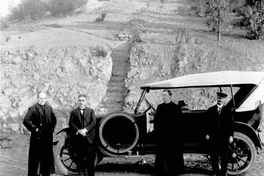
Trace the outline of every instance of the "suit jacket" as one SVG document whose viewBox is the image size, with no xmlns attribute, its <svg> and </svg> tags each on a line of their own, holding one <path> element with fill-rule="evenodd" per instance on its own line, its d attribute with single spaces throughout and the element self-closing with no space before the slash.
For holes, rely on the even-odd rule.
<svg viewBox="0 0 264 176">
<path fill-rule="evenodd" d="M 74 137 L 74 135 L 77 140 L 87 140 L 89 144 L 94 144 L 95 142 L 96 135 L 95 133 L 96 119 L 95 114 L 93 109 L 86 107 L 84 110 L 84 111 L 83 119 L 79 109 L 77 108 L 72 111 L 70 116 L 69 123 L 69 129 L 70 127 L 72 137 Z M 77 131 L 84 128 L 88 129 L 87 130 L 87 135 L 84 137 L 79 134 L 76 135 Z"/>
<path fill-rule="evenodd" d="M 41 174 L 54 173 L 55 169 L 53 159 L 53 132 L 55 128 L 57 122 L 56 117 L 53 111 L 52 107 L 47 104 L 43 107 L 37 103 L 29 108 L 24 118 L 23 123 L 26 128 L 31 132 L 29 152 L 28 167 L 28 175 Z M 38 127 L 39 131 L 37 133 L 36 130 Z"/>
<path fill-rule="evenodd" d="M 208 122 L 209 132 L 210 138 L 214 138 L 213 139 L 217 138 L 225 140 L 227 140 L 229 137 L 234 135 L 234 122 L 232 114 L 230 109 L 227 109 L 224 105 L 221 110 L 220 113 L 218 112 L 217 105 L 215 105 L 208 109 Z"/>
</svg>

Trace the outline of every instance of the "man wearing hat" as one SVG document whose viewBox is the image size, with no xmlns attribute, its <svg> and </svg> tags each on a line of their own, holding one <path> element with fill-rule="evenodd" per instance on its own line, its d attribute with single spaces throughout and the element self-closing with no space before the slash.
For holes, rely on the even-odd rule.
<svg viewBox="0 0 264 176">
<path fill-rule="evenodd" d="M 234 121 L 232 115 L 231 110 L 227 108 L 224 104 L 224 101 L 227 96 L 228 95 L 222 92 L 217 92 L 217 104 L 213 106 L 208 109 L 208 124 L 209 128 L 208 133 L 205 138 L 209 141 L 210 146 L 209 149 L 211 149 L 210 154 L 212 165 L 213 170 L 216 176 L 227 176 L 227 172 L 228 156 L 227 152 L 228 150 L 228 145 L 233 142 L 234 129 L 233 128 Z M 219 169 L 219 167 L 218 163 L 221 163 L 221 169 Z"/>
</svg>

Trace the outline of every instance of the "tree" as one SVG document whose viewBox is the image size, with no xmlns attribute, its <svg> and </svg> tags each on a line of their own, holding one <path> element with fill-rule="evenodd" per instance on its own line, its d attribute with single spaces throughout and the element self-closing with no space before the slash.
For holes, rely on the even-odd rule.
<svg viewBox="0 0 264 176">
<path fill-rule="evenodd" d="M 52 16 L 63 16 L 72 15 L 76 9 L 82 6 L 86 6 L 85 5 L 87 2 L 87 0 L 48 0 L 48 6 L 47 10 L 51 12 Z"/>
<path fill-rule="evenodd" d="M 230 10 L 229 1 L 227 0 L 205 0 L 207 5 L 206 10 L 206 15 L 209 19 L 207 20 L 207 24 L 211 29 L 213 32 L 217 32 L 217 40 L 220 41 L 221 39 L 221 33 L 229 17 Z"/>
<path fill-rule="evenodd" d="M 11 7 L 9 8 L 10 14 L 10 19 L 15 20 L 20 20 L 18 21 L 25 20 L 29 20 L 29 19 L 33 20 L 37 20 L 43 17 L 45 13 L 46 9 L 45 8 L 45 2 L 41 0 L 21 0 L 21 3 L 16 6 Z"/>
<path fill-rule="evenodd" d="M 246 30 L 247 32 L 247 38 L 254 40 L 255 40 L 259 39 L 262 34 L 263 36 L 264 30 L 264 0 L 246 0 L 244 5 L 238 10 L 237 15 L 242 18 L 234 22 L 234 26 L 237 27 L 239 27 Z"/>
</svg>

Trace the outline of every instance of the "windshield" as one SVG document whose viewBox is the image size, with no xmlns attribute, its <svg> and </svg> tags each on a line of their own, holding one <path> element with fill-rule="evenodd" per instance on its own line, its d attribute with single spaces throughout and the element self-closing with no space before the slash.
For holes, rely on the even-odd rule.
<svg viewBox="0 0 264 176">
<path fill-rule="evenodd" d="M 179 101 L 184 101 L 185 105 L 186 104 L 185 108 L 191 110 L 206 110 L 213 105 L 216 104 L 216 92 L 220 91 L 220 87 L 210 87 L 208 88 L 189 88 L 175 89 L 171 89 L 173 95 L 172 96 L 172 101 L 177 104 L 179 104 Z M 162 103 L 162 96 L 161 96 L 163 89 L 158 90 L 157 89 L 153 90 L 148 90 L 150 91 L 145 90 L 143 91 L 141 101 L 137 102 L 139 103 L 137 107 L 136 112 L 144 112 L 148 109 L 149 105 L 147 102 L 148 102 L 156 109 L 157 106 Z M 244 95 L 249 93 L 249 89 L 241 89 L 241 87 L 233 87 L 232 89 L 233 93 L 237 98 L 238 99 L 235 103 L 240 105 L 239 101 L 241 102 L 246 96 L 247 95 Z M 225 104 L 228 105 L 233 105 L 232 94 L 230 87 L 223 87 L 222 86 L 221 91 L 227 94 L 228 96 L 225 100 Z M 240 92 L 238 97 L 236 96 L 237 92 Z M 240 97 L 245 97 L 243 98 Z"/>
</svg>

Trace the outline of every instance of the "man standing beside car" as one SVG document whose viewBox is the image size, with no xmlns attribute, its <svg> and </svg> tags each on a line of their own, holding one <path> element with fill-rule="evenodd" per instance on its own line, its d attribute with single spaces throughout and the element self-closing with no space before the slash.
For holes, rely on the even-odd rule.
<svg viewBox="0 0 264 176">
<path fill-rule="evenodd" d="M 208 120 L 209 132 L 206 136 L 206 139 L 209 140 L 210 146 L 210 154 L 212 165 L 213 170 L 216 175 L 217 176 L 227 176 L 228 153 L 228 146 L 233 142 L 234 128 L 234 122 L 231 110 L 226 108 L 225 104 L 224 106 L 224 101 L 227 96 L 227 94 L 221 92 L 217 92 L 217 104 L 213 106 L 208 109 Z M 219 171 L 219 164 L 220 163 L 221 163 L 221 168 Z M 220 161 L 221 162 L 219 162 L 219 155 L 220 157 Z"/>
<path fill-rule="evenodd" d="M 34 105 L 29 108 L 24 118 L 23 123 L 26 128 L 31 132 L 29 151 L 28 162 L 28 176 L 48 176 L 51 174 L 55 173 L 54 159 L 53 154 L 53 133 L 57 122 L 56 117 L 51 106 L 46 103 L 46 93 L 40 92 L 37 96 L 38 102 Z"/>
<path fill-rule="evenodd" d="M 79 172 L 79 176 L 93 176 L 95 175 L 95 171 L 94 164 L 96 154 L 95 143 L 95 131 L 96 121 L 95 114 L 93 109 L 87 107 L 87 96 L 83 94 L 81 94 L 78 98 L 78 102 L 79 104 L 78 108 L 74 109 L 71 113 L 69 121 L 69 128 L 70 128 L 74 143 L 73 146 L 75 148 L 77 159 L 77 167 Z"/>
<path fill-rule="evenodd" d="M 175 176 L 179 175 L 182 170 L 184 165 L 182 147 L 182 142 L 181 135 L 182 131 L 180 127 L 182 126 L 180 119 L 182 112 L 180 106 L 179 106 L 172 102 L 172 92 L 169 90 L 164 90 L 162 93 L 163 104 L 158 105 L 156 113 L 154 120 L 154 133 L 156 136 L 156 151 L 155 166 L 156 170 L 155 175 L 159 176 L 162 175 L 171 176 Z"/>
</svg>

